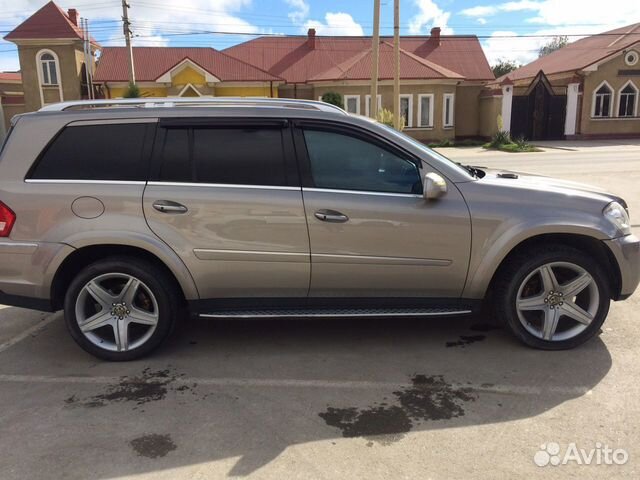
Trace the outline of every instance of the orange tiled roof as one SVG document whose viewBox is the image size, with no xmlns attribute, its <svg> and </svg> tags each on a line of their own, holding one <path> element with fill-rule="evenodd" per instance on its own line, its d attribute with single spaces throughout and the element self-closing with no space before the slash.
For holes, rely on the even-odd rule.
<svg viewBox="0 0 640 480">
<path fill-rule="evenodd" d="M 154 81 L 162 75 L 186 59 L 190 60 L 201 68 L 223 81 L 280 81 L 280 78 L 258 68 L 212 48 L 154 47 L 133 47 L 134 67 L 137 81 Z M 104 47 L 100 56 L 94 76 L 94 82 L 119 82 L 128 80 L 128 66 L 127 51 L 125 47 Z"/>
<path fill-rule="evenodd" d="M 0 82 L 5 81 L 15 82 L 19 82 L 22 80 L 20 72 L 0 72 Z"/>
<path fill-rule="evenodd" d="M 224 53 L 249 63 L 280 77 L 291 83 L 301 83 L 312 81 L 346 78 L 369 78 L 371 70 L 371 56 L 367 54 L 371 48 L 371 37 L 327 37 L 317 36 L 312 39 L 306 36 L 290 36 L 286 37 L 262 37 L 225 49 Z M 439 42 L 432 36 L 409 36 L 401 37 L 400 46 L 403 52 L 401 59 L 401 78 L 456 78 L 472 80 L 493 80 L 494 76 L 476 36 L 439 36 Z M 392 57 L 387 58 L 388 45 L 393 41 L 391 37 L 382 37 L 380 66 L 381 78 L 391 78 Z"/>
</svg>

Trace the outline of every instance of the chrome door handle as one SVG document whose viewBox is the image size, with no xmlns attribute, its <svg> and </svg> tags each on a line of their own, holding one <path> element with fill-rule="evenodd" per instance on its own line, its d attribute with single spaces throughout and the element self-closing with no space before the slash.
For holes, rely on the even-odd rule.
<svg viewBox="0 0 640 480">
<path fill-rule="evenodd" d="M 343 223 L 348 221 L 349 219 L 348 217 L 340 212 L 326 209 L 315 211 L 314 215 L 318 220 L 334 223 Z"/>
<path fill-rule="evenodd" d="M 153 203 L 153 208 L 162 213 L 185 213 L 188 211 L 187 207 L 179 203 L 167 200 L 160 200 Z"/>
</svg>

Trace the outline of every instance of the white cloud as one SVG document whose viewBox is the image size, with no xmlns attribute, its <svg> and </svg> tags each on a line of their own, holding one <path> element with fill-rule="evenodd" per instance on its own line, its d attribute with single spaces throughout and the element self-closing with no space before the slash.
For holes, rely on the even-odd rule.
<svg viewBox="0 0 640 480">
<path fill-rule="evenodd" d="M 476 19 L 477 23 L 482 24 L 480 25 L 485 25 L 487 22 L 487 20 L 481 17 L 480 17 Z"/>
<path fill-rule="evenodd" d="M 467 16 L 478 17 L 482 17 L 491 15 L 497 12 L 497 6 L 476 6 L 474 7 L 468 8 L 461 11 L 460 10 L 460 14 Z"/>
<path fill-rule="evenodd" d="M 514 1 L 493 5 L 469 7 L 459 12 L 460 14 L 472 17 L 483 17 L 493 15 L 499 12 L 511 12 L 528 10 L 537 11 L 543 3 L 527 0 L 521 0 L 519 1 Z"/>
<path fill-rule="evenodd" d="M 327 12 L 325 16 L 325 22 L 310 20 L 306 22 L 304 27 L 305 31 L 310 28 L 315 28 L 317 35 L 351 36 L 360 36 L 364 35 L 362 26 L 356 22 L 350 14 L 339 12 Z"/>
<path fill-rule="evenodd" d="M 419 11 L 409 22 L 409 33 L 413 35 L 427 33 L 433 27 L 440 27 L 442 34 L 448 35 L 453 34 L 453 29 L 447 26 L 451 13 L 443 11 L 433 0 L 414 0 L 415 5 L 418 7 Z"/>
<path fill-rule="evenodd" d="M 285 0 L 286 3 L 294 9 L 287 15 L 293 23 L 299 23 L 303 21 L 307 18 L 309 14 L 310 8 L 308 4 L 305 0 Z"/>
</svg>

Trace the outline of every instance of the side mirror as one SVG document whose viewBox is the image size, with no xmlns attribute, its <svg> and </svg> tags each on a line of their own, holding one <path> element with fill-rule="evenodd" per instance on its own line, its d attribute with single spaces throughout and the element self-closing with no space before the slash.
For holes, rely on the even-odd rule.
<svg viewBox="0 0 640 480">
<path fill-rule="evenodd" d="M 435 173 L 431 172 L 425 175 L 425 179 L 423 191 L 424 198 L 427 200 L 434 200 L 439 198 L 443 196 L 447 193 L 447 185 L 445 179 L 441 176 Z"/>
</svg>

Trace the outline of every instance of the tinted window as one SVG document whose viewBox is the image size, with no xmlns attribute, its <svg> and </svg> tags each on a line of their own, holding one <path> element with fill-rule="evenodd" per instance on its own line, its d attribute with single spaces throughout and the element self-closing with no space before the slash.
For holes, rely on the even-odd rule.
<svg viewBox="0 0 640 480">
<path fill-rule="evenodd" d="M 287 185 L 283 139 L 283 132 L 282 128 L 252 127 L 223 128 L 219 127 L 199 127 L 190 129 L 167 129 L 162 155 L 162 163 L 159 180 L 172 181 L 248 185 L 267 185 L 282 186 Z"/>
<path fill-rule="evenodd" d="M 135 124 L 111 124 L 67 127 L 57 136 L 41 157 L 30 178 L 39 179 L 107 180 L 140 181 L 147 181 L 147 161 L 143 159 L 143 148 L 146 128 L 146 124 L 137 123 Z"/>
<path fill-rule="evenodd" d="M 418 169 L 414 163 L 374 144 L 351 136 L 324 131 L 304 130 L 314 184 L 320 188 L 418 194 L 422 192 L 422 183 Z"/>
</svg>

